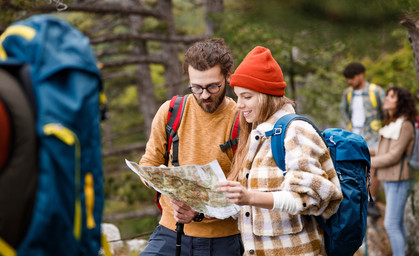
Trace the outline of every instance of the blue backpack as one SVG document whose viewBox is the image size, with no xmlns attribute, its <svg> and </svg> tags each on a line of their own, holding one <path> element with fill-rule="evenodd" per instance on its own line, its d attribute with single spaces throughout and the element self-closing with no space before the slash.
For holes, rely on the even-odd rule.
<svg viewBox="0 0 419 256">
<path fill-rule="evenodd" d="M 0 38 L 0 69 L 7 72 L 15 83 L 2 87 L 0 98 L 4 108 L 9 110 L 9 125 L 19 124 L 14 115 L 16 102 L 7 87 L 20 87 L 21 101 L 26 100 L 33 115 L 33 125 L 13 132 L 8 160 L 3 161 L 0 171 L 0 205 L 2 213 L 4 208 L 11 209 L 8 215 L 0 214 L 0 255 L 98 255 L 101 245 L 101 227 L 104 199 L 100 128 L 101 115 L 100 104 L 102 85 L 101 77 L 94 54 L 91 50 L 89 40 L 78 30 L 66 22 L 49 15 L 38 15 L 15 23 L 8 27 Z M 35 138 L 34 164 L 11 167 L 13 163 L 20 162 L 16 149 L 22 144 L 33 142 L 17 140 L 22 130 L 27 133 L 33 133 Z M 20 194 L 26 195 L 27 191 L 20 190 L 23 175 L 33 176 L 37 177 L 33 192 L 34 198 L 33 206 L 21 207 L 27 199 L 9 200 L 9 197 Z M 15 230 L 21 221 L 15 216 L 20 216 L 20 211 L 26 211 L 29 215 L 28 226 L 18 228 L 19 234 L 12 239 L 8 237 L 13 226 L 4 224 L 16 223 Z"/>
<path fill-rule="evenodd" d="M 343 195 L 343 199 L 337 212 L 329 219 L 325 220 L 319 216 L 315 216 L 317 221 L 324 231 L 326 252 L 328 256 L 336 255 L 343 256 L 347 255 L 352 256 L 362 244 L 366 230 L 367 222 L 367 213 L 368 191 L 366 180 L 369 179 L 370 161 L 370 154 L 366 143 L 361 136 L 341 129 L 333 128 L 326 129 L 322 132 L 307 118 L 293 114 L 288 114 L 279 119 L 274 126 L 273 130 L 266 132 L 266 136 L 272 136 L 272 152 L 275 162 L 281 170 L 285 170 L 285 155 L 284 140 L 287 128 L 290 122 L 294 120 L 301 120 L 309 122 L 315 129 L 323 139 L 329 150 L 340 184 Z"/>
</svg>

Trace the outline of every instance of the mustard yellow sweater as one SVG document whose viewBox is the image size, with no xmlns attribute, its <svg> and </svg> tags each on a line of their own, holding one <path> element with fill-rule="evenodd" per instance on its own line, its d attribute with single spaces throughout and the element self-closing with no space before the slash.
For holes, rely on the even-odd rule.
<svg viewBox="0 0 419 256">
<path fill-rule="evenodd" d="M 178 129 L 179 143 L 179 165 L 191 165 L 189 164 L 203 165 L 217 159 L 227 177 L 231 166 L 233 154 L 231 148 L 223 153 L 218 145 L 225 143 L 230 138 L 231 130 L 237 112 L 234 101 L 230 98 L 226 97 L 224 101 L 215 112 L 211 114 L 203 111 L 196 101 L 193 95 L 190 95 L 187 100 L 182 120 Z M 167 123 L 167 116 L 170 102 L 166 101 L 159 109 L 153 121 L 151 134 L 148 142 L 146 146 L 146 152 L 140 161 L 140 165 L 147 166 L 159 166 L 164 164 L 164 156 L 166 148 L 166 136 L 165 127 Z M 193 222 L 184 226 L 184 231 L 186 235 L 190 236 L 211 238 L 229 236 L 239 233 L 238 228 L 237 221 L 231 218 L 221 220 L 215 219 L 205 219 L 201 222 L 197 223 Z M 172 230 L 176 229 L 176 222 L 173 216 L 173 209 L 170 203 L 170 199 L 162 195 L 160 201 L 163 210 L 160 224 Z"/>
</svg>

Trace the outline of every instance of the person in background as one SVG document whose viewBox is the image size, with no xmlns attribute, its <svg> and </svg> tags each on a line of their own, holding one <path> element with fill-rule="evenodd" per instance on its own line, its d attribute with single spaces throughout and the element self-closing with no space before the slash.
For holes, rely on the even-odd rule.
<svg viewBox="0 0 419 256">
<path fill-rule="evenodd" d="M 287 168 L 285 176 L 274 160 L 271 149 L 271 137 L 265 137 L 265 132 L 271 130 L 278 119 L 286 114 L 295 113 L 292 100 L 284 96 L 286 84 L 283 79 L 282 70 L 267 48 L 256 46 L 245 58 L 232 76 L 230 84 L 238 98 L 237 107 L 240 113 L 240 134 L 238 148 L 234 158 L 233 169 L 228 181 L 220 182 L 218 191 L 225 192 L 230 202 L 243 206 L 238 216 L 239 224 L 246 255 L 325 255 L 323 231 L 318 225 L 313 215 L 320 215 L 327 219 L 336 212 L 342 199 L 340 184 L 327 148 L 322 139 L 313 127 L 305 121 L 295 120 L 290 123 L 285 136 L 285 161 Z"/>
<path fill-rule="evenodd" d="M 407 90 L 401 87 L 396 86 L 388 89 L 385 99 L 383 108 L 387 111 L 385 118 L 384 127 L 379 130 L 380 140 L 377 148 L 370 148 L 371 158 L 371 167 L 376 169 L 377 175 L 379 180 L 384 182 L 384 188 L 386 200 L 386 206 L 384 220 L 384 225 L 391 243 L 393 255 L 401 256 L 405 255 L 406 236 L 404 222 L 404 211 L 408 195 L 409 183 L 409 179 L 414 178 L 410 174 L 407 159 L 412 152 L 415 139 L 414 127 L 417 111 L 415 105 L 415 101 L 411 93 Z"/>
<path fill-rule="evenodd" d="M 233 67 L 233 57 L 223 39 L 210 39 L 193 44 L 184 54 L 183 72 L 189 76 L 189 88 L 194 97 L 188 97 L 185 104 L 182 121 L 177 131 L 179 139 L 179 148 L 178 157 L 179 165 L 203 165 L 217 159 L 226 176 L 229 175 L 233 157 L 232 149 L 222 152 L 219 145 L 224 143 L 230 137 L 231 131 L 237 112 L 235 102 L 230 98 L 225 96 L 227 86 Z M 141 256 L 152 255 L 174 255 L 176 250 L 176 222 L 183 223 L 185 235 L 182 236 L 181 255 L 187 256 L 191 255 L 226 256 L 243 255 L 243 248 L 236 220 L 231 217 L 223 220 L 211 218 L 195 211 L 183 202 L 161 195 L 160 201 L 162 208 L 162 215 L 159 224 L 151 236 Z M 166 148 L 166 132 L 167 116 L 170 102 L 168 101 L 161 106 L 153 120 L 150 138 L 146 146 L 146 151 L 140 161 L 140 165 L 147 166 L 159 166 L 164 164 Z"/>
<path fill-rule="evenodd" d="M 343 74 L 347 81 L 349 87 L 345 89 L 341 100 L 340 109 L 342 119 L 346 126 L 346 129 L 362 136 L 363 136 L 369 147 L 376 147 L 378 142 L 378 130 L 382 127 L 382 123 L 384 119 L 384 114 L 383 105 L 385 94 L 384 90 L 380 86 L 370 83 L 365 80 L 365 68 L 360 62 L 352 62 L 345 67 Z M 374 203 L 379 187 L 379 181 L 373 168 L 371 168 L 371 178 L 370 189 L 373 200 L 368 203 L 367 211 L 370 216 L 377 218 L 381 216 L 381 214 Z"/>
</svg>

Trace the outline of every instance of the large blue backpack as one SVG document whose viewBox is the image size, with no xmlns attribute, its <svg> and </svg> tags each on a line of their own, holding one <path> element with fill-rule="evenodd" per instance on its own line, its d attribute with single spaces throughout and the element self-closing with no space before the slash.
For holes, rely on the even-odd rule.
<svg viewBox="0 0 419 256">
<path fill-rule="evenodd" d="M 366 143 L 362 136 L 340 129 L 334 128 L 330 128 L 320 132 L 311 120 L 295 114 L 288 114 L 279 119 L 274 126 L 273 130 L 266 132 L 266 136 L 271 136 L 272 152 L 275 161 L 279 168 L 285 172 L 285 155 L 284 140 L 287 128 L 290 122 L 294 120 L 301 120 L 309 122 L 315 129 L 323 139 L 329 150 L 340 184 L 343 195 L 343 199 L 337 212 L 329 219 L 325 220 L 319 216 L 315 216 L 317 221 L 324 231 L 326 252 L 328 256 L 338 255 L 341 256 L 352 256 L 362 244 L 366 230 L 367 222 L 367 213 L 368 191 L 366 180 L 369 179 L 370 161 L 370 154 Z"/>
<path fill-rule="evenodd" d="M 104 201 L 100 127 L 101 114 L 100 105 L 102 86 L 101 76 L 88 39 L 78 30 L 67 22 L 48 15 L 38 15 L 15 23 L 8 27 L 0 38 L 0 70 L 8 72 L 11 84 L 2 84 L 0 100 L 4 109 L 3 113 L 9 114 L 9 125 L 19 125 L 18 112 L 15 107 L 16 100 L 27 101 L 33 116 L 33 125 L 18 129 L 14 126 L 10 129 L 12 137 L 9 144 L 9 159 L 2 162 L 0 173 L 0 247 L 0 255 L 98 255 L 101 244 L 101 225 Z M 18 161 L 23 154 L 16 151 L 22 143 L 32 144 L 32 141 L 18 139 L 21 133 L 35 134 L 35 157 L 31 160 L 36 163 Z M 21 183 L 27 182 L 22 177 L 36 175 L 36 183 L 29 182 L 33 188 L 34 203 L 24 207 L 27 191 L 23 191 Z M 29 218 L 25 227 L 17 226 L 24 221 L 20 220 L 21 211 L 26 211 Z M 13 98 L 8 87 L 20 90 L 21 98 Z M 20 233 L 12 239 L 8 236 L 14 227 Z M 20 200 L 9 200 L 20 193 Z M 8 209 L 8 215 L 2 209 Z M 11 165 L 17 162 L 21 165 Z M 26 152 L 30 156 L 34 154 Z"/>
</svg>

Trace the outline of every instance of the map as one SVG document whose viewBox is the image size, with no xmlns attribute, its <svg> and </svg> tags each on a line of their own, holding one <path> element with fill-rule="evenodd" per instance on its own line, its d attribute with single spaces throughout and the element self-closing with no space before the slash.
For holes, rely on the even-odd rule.
<svg viewBox="0 0 419 256">
<path fill-rule="evenodd" d="M 225 196 L 224 192 L 217 192 L 217 188 L 218 182 L 226 179 L 217 159 L 208 164 L 202 166 L 194 165 L 190 165 L 175 167 L 159 167 L 141 166 L 136 163 L 125 159 L 127 165 L 133 171 L 147 182 L 151 186 L 156 190 L 170 198 L 174 198 L 184 202 L 196 211 L 205 213 L 206 215 L 220 219 L 224 219 L 234 215 L 240 210 L 240 206 L 228 202 L 228 200 Z"/>
</svg>

